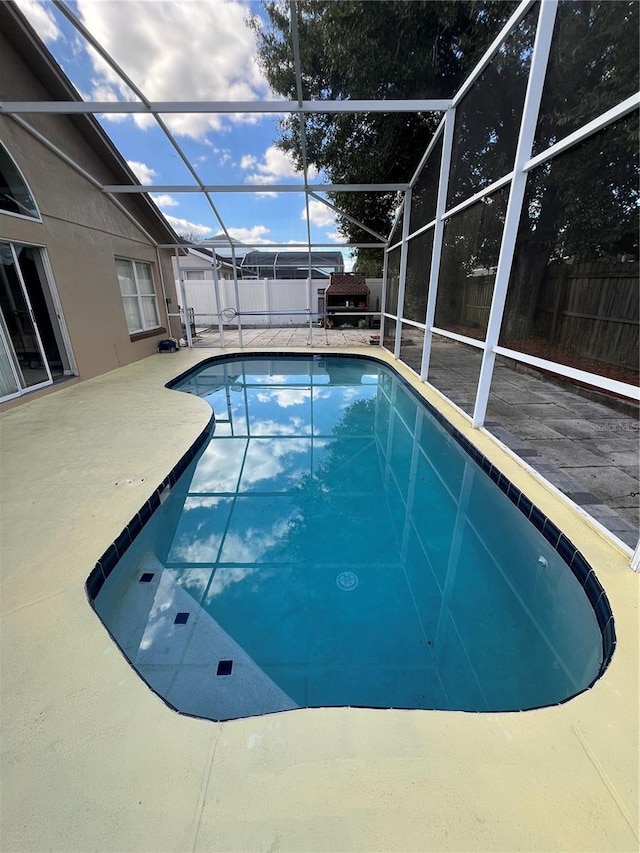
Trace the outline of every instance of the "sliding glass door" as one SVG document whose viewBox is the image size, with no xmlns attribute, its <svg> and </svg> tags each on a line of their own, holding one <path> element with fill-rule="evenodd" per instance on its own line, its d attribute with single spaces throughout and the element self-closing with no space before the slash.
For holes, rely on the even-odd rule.
<svg viewBox="0 0 640 853">
<path fill-rule="evenodd" d="M 42 298 L 44 290 L 39 269 L 39 250 L 32 247 L 0 241 L 0 399 L 4 399 L 51 384 L 53 380 L 52 369 L 57 373 L 61 373 L 61 358 L 52 328 L 51 319 Z"/>
</svg>

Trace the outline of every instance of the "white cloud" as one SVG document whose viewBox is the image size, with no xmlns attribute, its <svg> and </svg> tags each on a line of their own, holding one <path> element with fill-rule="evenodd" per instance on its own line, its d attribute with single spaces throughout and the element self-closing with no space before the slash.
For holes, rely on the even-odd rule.
<svg viewBox="0 0 640 853">
<path fill-rule="evenodd" d="M 165 214 L 165 218 L 176 232 L 180 235 L 195 235 L 201 237 L 207 236 L 211 234 L 211 227 L 206 225 L 194 223 L 186 219 L 174 217 L 170 215 Z"/>
<path fill-rule="evenodd" d="M 257 65 L 255 36 L 245 23 L 248 6 L 236 0 L 178 2 L 130 0 L 126 4 L 91 0 L 78 0 L 78 13 L 84 24 L 148 98 L 153 101 L 191 100 L 195 101 L 256 100 L 270 97 L 268 86 Z M 256 121 L 256 116 L 239 115 L 231 116 L 190 114 L 164 116 L 166 123 L 175 133 L 200 139 L 210 130 L 219 130 L 230 121 Z M 95 72 L 94 86 L 104 95 L 107 88 L 119 99 L 132 97 L 127 88 L 93 51 L 89 51 Z M 152 117 L 139 115 L 133 119 L 142 128 L 154 123 Z"/>
<path fill-rule="evenodd" d="M 229 228 L 227 229 L 231 237 L 235 239 L 250 244 L 269 242 L 263 238 L 270 233 L 270 229 L 262 225 L 256 225 L 249 228 Z M 223 235 L 219 234 L 216 236 L 225 236 Z"/>
<path fill-rule="evenodd" d="M 151 194 L 154 201 L 158 207 L 162 208 L 179 206 L 179 201 L 173 196 L 169 194 Z"/>
<path fill-rule="evenodd" d="M 309 200 L 309 218 L 311 223 L 319 227 L 331 227 L 335 225 L 336 219 L 335 213 L 328 207 L 320 201 L 313 199 Z M 305 206 L 302 211 L 301 216 L 303 220 L 307 220 L 307 211 Z"/>
<path fill-rule="evenodd" d="M 245 177 L 245 182 L 261 185 L 269 185 L 283 182 L 287 179 L 301 180 L 303 176 L 301 172 L 297 170 L 291 156 L 274 145 L 270 145 L 266 150 L 261 161 L 252 155 L 247 155 L 242 158 L 240 165 L 244 170 L 256 169 Z M 317 176 L 317 171 L 312 166 L 309 170 L 309 178 Z"/>
<path fill-rule="evenodd" d="M 335 230 L 335 231 L 327 233 L 327 236 L 329 240 L 337 242 L 345 242 L 347 238 L 339 229 Z"/>
<path fill-rule="evenodd" d="M 46 6 L 36 0 L 18 0 L 18 6 L 22 12 L 46 44 L 55 41 L 62 35 L 53 15 Z"/>
<path fill-rule="evenodd" d="M 129 160 L 126 163 L 133 172 L 142 185 L 147 185 L 152 184 L 154 177 L 158 174 L 155 170 L 144 163 L 139 161 Z"/>
</svg>

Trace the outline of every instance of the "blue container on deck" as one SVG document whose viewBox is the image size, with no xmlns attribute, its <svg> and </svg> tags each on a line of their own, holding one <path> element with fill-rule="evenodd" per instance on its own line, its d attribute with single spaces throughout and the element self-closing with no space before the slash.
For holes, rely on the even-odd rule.
<svg viewBox="0 0 640 853">
<path fill-rule="evenodd" d="M 158 344 L 158 352 L 171 352 L 176 353 L 178 348 L 177 343 L 174 339 L 163 339 Z"/>
</svg>

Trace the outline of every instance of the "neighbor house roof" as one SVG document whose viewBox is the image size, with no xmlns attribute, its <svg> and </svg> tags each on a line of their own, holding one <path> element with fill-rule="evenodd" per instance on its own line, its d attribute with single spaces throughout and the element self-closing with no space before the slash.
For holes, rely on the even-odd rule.
<svg viewBox="0 0 640 853">
<path fill-rule="evenodd" d="M 257 267 L 272 266 L 283 267 L 309 267 L 309 252 L 283 251 L 252 251 L 245 255 L 242 265 L 246 267 Z M 311 267 L 343 268 L 344 258 L 340 252 L 329 252 L 311 251 Z"/>
<path fill-rule="evenodd" d="M 198 246 L 187 246 L 186 249 L 189 254 L 196 256 L 208 261 L 212 260 L 214 256 L 214 251 L 210 248 Z M 216 252 L 215 254 L 216 260 L 228 266 L 233 266 L 233 259 L 229 257 L 226 257 Z M 243 257 L 236 255 L 236 263 L 238 267 L 242 263 Z"/>
</svg>

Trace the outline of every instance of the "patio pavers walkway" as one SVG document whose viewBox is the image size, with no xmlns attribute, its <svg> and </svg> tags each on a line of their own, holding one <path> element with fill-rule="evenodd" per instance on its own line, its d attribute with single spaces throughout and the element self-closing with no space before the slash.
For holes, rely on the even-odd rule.
<svg viewBox="0 0 640 853">
<path fill-rule="evenodd" d="M 496 361 L 485 425 L 490 432 L 590 515 L 630 547 L 634 548 L 638 541 L 640 502 L 639 444 L 640 422 L 631 413 L 633 407 L 629 403 L 627 412 L 616 411 L 614 399 L 608 406 L 603 394 L 598 402 L 567 386 L 562 386 L 525 366 Z M 468 414 L 472 413 L 475 388 L 480 367 L 481 352 L 455 343 L 434 342 L 428 380 Z"/>
<path fill-rule="evenodd" d="M 291 326 L 286 328 L 242 328 L 242 345 L 246 347 L 258 347 L 319 346 L 336 347 L 369 345 L 372 334 L 378 334 L 378 330 L 344 329 L 330 329 L 314 326 L 311 334 L 308 326 L 304 327 Z M 194 342 L 194 347 L 219 347 L 221 343 L 220 335 L 216 328 L 199 331 Z M 224 345 L 228 347 L 240 346 L 240 336 L 237 329 L 224 329 Z"/>
</svg>

